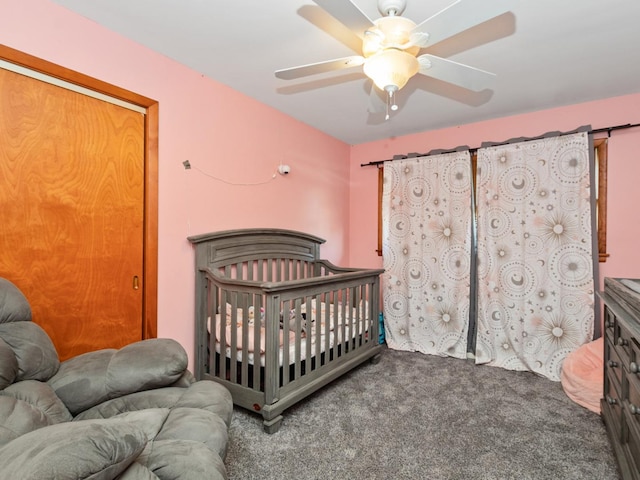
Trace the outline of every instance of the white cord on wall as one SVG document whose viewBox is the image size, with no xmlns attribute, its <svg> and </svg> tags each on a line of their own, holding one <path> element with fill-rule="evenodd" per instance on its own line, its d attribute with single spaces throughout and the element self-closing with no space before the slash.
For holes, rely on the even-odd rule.
<svg viewBox="0 0 640 480">
<path fill-rule="evenodd" d="M 193 169 L 197 171 L 201 174 L 205 176 L 226 184 L 236 186 L 254 186 L 266 184 L 273 181 L 277 176 L 275 171 L 270 178 L 264 181 L 254 182 L 232 182 L 208 173 L 198 168 L 191 165 L 188 159 L 183 162 L 185 170 Z M 291 169 L 289 165 L 284 165 L 280 164 L 277 169 L 277 173 L 279 173 L 282 175 L 287 175 L 290 173 Z"/>
</svg>

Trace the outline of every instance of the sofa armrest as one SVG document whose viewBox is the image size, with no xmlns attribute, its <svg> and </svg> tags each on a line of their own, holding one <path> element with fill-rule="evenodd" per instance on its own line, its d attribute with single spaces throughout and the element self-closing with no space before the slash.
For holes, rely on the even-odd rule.
<svg viewBox="0 0 640 480">
<path fill-rule="evenodd" d="M 58 371 L 48 382 L 69 410 L 74 416 L 83 411 L 107 400 L 120 397 L 132 393 L 168 386 L 182 378 L 187 368 L 188 359 L 185 351 L 179 343 L 170 339 L 150 339 L 131 344 L 119 350 L 109 349 L 86 353 L 62 362 Z"/>
</svg>

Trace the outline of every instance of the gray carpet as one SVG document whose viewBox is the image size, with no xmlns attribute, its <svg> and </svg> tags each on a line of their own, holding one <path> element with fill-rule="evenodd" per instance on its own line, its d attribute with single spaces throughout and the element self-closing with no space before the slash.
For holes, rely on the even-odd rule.
<svg viewBox="0 0 640 480">
<path fill-rule="evenodd" d="M 286 411 L 280 431 L 272 435 L 264 433 L 260 416 L 242 409 L 235 409 L 230 431 L 229 450 L 225 461 L 230 480 L 312 479 L 414 479 L 437 480 L 469 479 L 480 480 L 509 479 L 528 480 L 565 479 L 606 480 L 619 478 L 612 450 L 599 416 L 572 402 L 564 393 L 560 384 L 532 374 L 476 365 L 470 361 L 384 349 L 378 364 L 368 362 Z"/>
</svg>

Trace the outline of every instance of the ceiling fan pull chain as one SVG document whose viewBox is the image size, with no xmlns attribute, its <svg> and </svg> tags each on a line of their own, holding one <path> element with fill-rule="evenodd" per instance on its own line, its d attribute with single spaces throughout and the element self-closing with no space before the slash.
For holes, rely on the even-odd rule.
<svg viewBox="0 0 640 480">
<path fill-rule="evenodd" d="M 395 94 L 398 90 L 398 87 L 394 85 L 389 85 L 383 89 L 387 92 L 386 113 L 385 120 L 388 120 L 390 117 L 389 110 L 394 111 L 398 110 L 398 106 L 395 100 Z"/>
<path fill-rule="evenodd" d="M 396 104 L 395 97 L 395 93 L 396 93 L 398 89 L 396 88 L 391 88 L 388 90 L 389 94 L 389 98 L 390 108 L 393 112 L 394 111 L 398 110 L 398 105 Z"/>
</svg>

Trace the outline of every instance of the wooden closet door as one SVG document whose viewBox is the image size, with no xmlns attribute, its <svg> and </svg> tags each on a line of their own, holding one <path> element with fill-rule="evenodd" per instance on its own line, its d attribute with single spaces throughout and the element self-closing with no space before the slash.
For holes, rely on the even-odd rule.
<svg viewBox="0 0 640 480">
<path fill-rule="evenodd" d="M 140 113 L 12 72 L 0 69 L 0 266 L 0 275 L 13 281 L 26 295 L 32 308 L 34 321 L 43 327 L 51 337 L 62 360 L 98 348 L 117 348 L 142 338 L 144 174 L 144 116 Z"/>
</svg>

